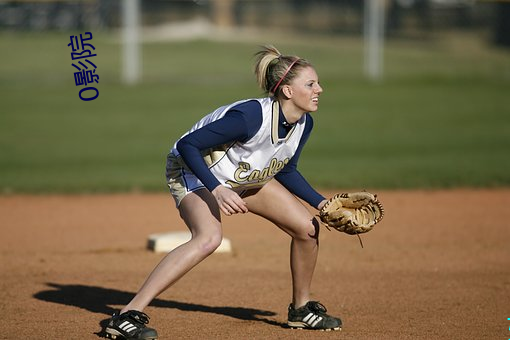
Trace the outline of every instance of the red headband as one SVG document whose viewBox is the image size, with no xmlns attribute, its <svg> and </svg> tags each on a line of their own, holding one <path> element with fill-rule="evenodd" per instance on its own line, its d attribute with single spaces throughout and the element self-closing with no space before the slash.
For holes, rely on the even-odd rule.
<svg viewBox="0 0 510 340">
<path fill-rule="evenodd" d="M 283 75 L 274 87 L 273 87 L 271 92 L 274 93 L 278 87 L 284 79 L 290 70 L 293 66 L 300 58 L 296 58 L 290 65 L 287 69 Z"/>
</svg>

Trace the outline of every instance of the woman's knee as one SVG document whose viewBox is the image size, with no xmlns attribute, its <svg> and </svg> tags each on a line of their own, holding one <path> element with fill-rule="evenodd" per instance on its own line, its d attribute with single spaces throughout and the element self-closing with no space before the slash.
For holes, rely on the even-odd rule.
<svg viewBox="0 0 510 340">
<path fill-rule="evenodd" d="M 202 233 L 193 237 L 193 240 L 196 244 L 200 253 L 206 256 L 212 254 L 220 245 L 222 241 L 222 233 L 223 232 L 219 231 L 212 232 Z"/>
<path fill-rule="evenodd" d="M 319 221 L 314 217 L 313 217 L 305 223 L 304 222 L 302 227 L 298 229 L 295 233 L 296 234 L 291 236 L 295 239 L 306 241 L 315 241 L 317 240 L 319 236 L 320 226 Z"/>
</svg>

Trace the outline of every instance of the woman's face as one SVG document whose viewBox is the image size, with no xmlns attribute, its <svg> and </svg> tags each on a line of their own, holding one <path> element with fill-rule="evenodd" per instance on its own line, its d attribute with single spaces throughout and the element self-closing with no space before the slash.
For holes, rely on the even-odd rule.
<svg viewBox="0 0 510 340">
<path fill-rule="evenodd" d="M 323 90 L 319 83 L 318 76 L 313 67 L 309 66 L 302 69 L 294 79 L 289 84 L 291 96 L 290 98 L 294 103 L 295 106 L 305 112 L 314 112 L 318 109 L 319 97 Z"/>
</svg>

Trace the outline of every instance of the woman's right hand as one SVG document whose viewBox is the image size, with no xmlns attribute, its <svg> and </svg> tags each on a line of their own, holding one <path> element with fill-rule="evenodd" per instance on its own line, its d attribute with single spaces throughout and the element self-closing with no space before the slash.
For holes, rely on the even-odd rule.
<svg viewBox="0 0 510 340">
<path fill-rule="evenodd" d="M 212 190 L 213 197 L 215 197 L 220 209 L 225 215 L 229 216 L 233 214 L 242 213 L 247 213 L 248 211 L 247 205 L 237 193 L 232 190 L 221 185 Z"/>
</svg>

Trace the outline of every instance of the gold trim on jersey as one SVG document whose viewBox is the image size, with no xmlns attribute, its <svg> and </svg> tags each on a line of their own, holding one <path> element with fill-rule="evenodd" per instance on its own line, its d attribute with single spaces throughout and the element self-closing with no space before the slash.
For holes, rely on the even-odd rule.
<svg viewBox="0 0 510 340">
<path fill-rule="evenodd" d="M 277 144 L 279 138 L 278 136 L 278 132 L 279 112 L 279 101 L 275 100 L 272 105 L 272 120 L 271 135 L 271 139 L 273 144 Z"/>
<path fill-rule="evenodd" d="M 284 138 L 279 138 L 279 132 L 278 134 L 279 126 L 280 106 L 278 101 L 276 100 L 275 100 L 272 105 L 272 118 L 271 135 L 271 139 L 273 144 L 277 144 L 280 142 L 287 142 L 288 140 L 291 136 L 295 129 L 296 125 L 295 123 Z"/>
<path fill-rule="evenodd" d="M 201 151 L 201 154 L 205 162 L 209 168 L 213 166 L 217 163 L 227 154 L 228 150 L 231 146 L 232 147 L 234 143 L 229 143 L 231 144 L 225 144 L 217 146 Z"/>
<path fill-rule="evenodd" d="M 224 157 L 225 157 L 228 151 L 235 143 L 231 143 L 229 144 L 225 144 L 206 149 L 201 151 L 201 155 L 208 168 L 212 167 L 217 163 Z M 176 156 L 176 160 L 180 165 L 183 168 L 188 171 L 193 172 L 189 168 L 185 163 L 181 155 Z"/>
</svg>

